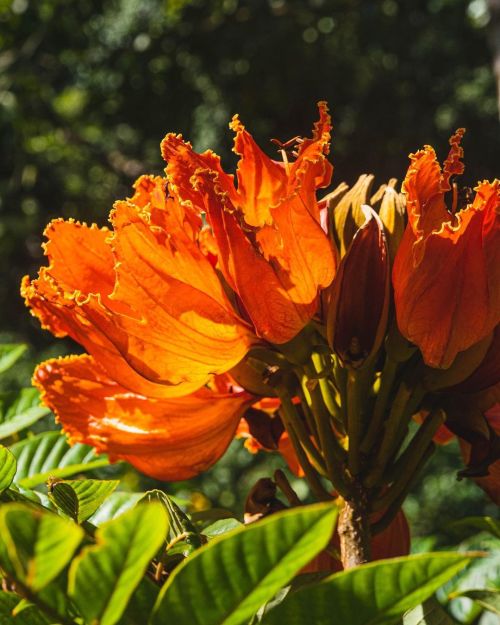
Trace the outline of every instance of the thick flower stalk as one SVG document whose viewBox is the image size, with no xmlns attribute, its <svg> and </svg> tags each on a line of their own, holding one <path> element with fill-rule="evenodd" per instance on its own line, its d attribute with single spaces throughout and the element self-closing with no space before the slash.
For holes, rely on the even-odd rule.
<svg viewBox="0 0 500 625">
<path fill-rule="evenodd" d="M 466 466 L 460 475 L 473 478 L 499 502 L 500 314 L 500 198 L 498 181 L 480 183 L 470 204 L 459 205 L 455 177 L 463 172 L 460 130 L 452 137 L 450 153 L 442 170 L 430 146 L 412 156 L 401 195 L 394 179 L 371 194 L 372 176 L 363 174 L 352 188 L 343 183 L 327 194 L 333 170 L 328 157 L 331 125 L 326 105 L 319 103 L 319 118 L 310 137 L 281 144 L 277 161 L 260 149 L 236 116 L 231 123 L 239 161 L 235 177 L 225 172 L 213 151 L 198 154 L 180 135 L 168 134 L 160 147 L 167 164 L 165 177 L 141 176 L 130 199 L 116 202 L 110 216 L 111 230 L 58 219 L 46 227 L 48 263 L 34 280 L 23 278 L 22 292 L 33 313 L 55 336 L 68 336 L 81 344 L 88 354 L 47 361 L 37 368 L 33 379 L 72 441 L 86 442 L 115 459 L 126 459 L 146 474 L 165 480 L 185 479 L 208 468 L 220 458 L 234 436 L 243 437 L 249 450 L 279 451 L 296 474 L 304 477 L 318 500 L 336 500 L 342 507 L 338 535 L 331 540 L 345 568 L 373 558 L 403 554 L 408 550 L 408 529 L 400 504 L 438 442 L 459 436 Z M 253 520 L 285 506 L 275 495 L 278 487 L 289 505 L 301 505 L 282 471 L 273 480 L 260 481 L 249 496 L 247 516 Z M 335 568 L 329 555 L 313 566 Z"/>
</svg>

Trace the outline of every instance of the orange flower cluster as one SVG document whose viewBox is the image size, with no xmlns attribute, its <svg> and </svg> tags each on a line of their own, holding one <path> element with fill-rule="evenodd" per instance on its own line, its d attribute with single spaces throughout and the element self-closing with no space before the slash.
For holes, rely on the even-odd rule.
<svg viewBox="0 0 500 625">
<path fill-rule="evenodd" d="M 165 177 L 142 176 L 135 184 L 132 198 L 116 203 L 110 217 L 113 230 L 57 219 L 46 228 L 48 264 L 34 281 L 25 276 L 21 289 L 28 305 L 46 328 L 58 337 L 69 336 L 83 346 L 90 355 L 48 361 L 37 368 L 34 379 L 73 441 L 84 441 L 116 458 L 124 458 L 148 474 L 164 480 L 189 478 L 212 465 L 223 453 L 233 437 L 242 414 L 256 398 L 235 387 L 225 373 L 240 361 L 253 345 L 263 340 L 282 344 L 297 334 L 316 313 L 318 290 L 331 284 L 335 269 L 335 255 L 320 225 L 316 189 L 329 184 L 333 167 L 326 159 L 330 135 L 330 120 L 324 103 L 312 139 L 303 141 L 293 165 L 279 164 L 266 157 L 236 117 L 231 124 L 236 133 L 235 149 L 240 155 L 237 186 L 221 168 L 219 158 L 209 151 L 199 155 L 179 135 L 166 135 L 161 150 L 168 163 Z"/>
<path fill-rule="evenodd" d="M 167 164 L 165 177 L 143 176 L 135 183 L 133 197 L 116 203 L 110 215 L 112 230 L 55 219 L 45 230 L 47 263 L 34 281 L 25 276 L 21 287 L 26 302 L 43 326 L 59 337 L 70 336 L 89 354 L 47 361 L 37 368 L 34 378 L 46 404 L 53 409 L 72 441 L 86 442 L 116 459 L 123 457 L 145 473 L 164 480 L 185 479 L 207 469 L 224 453 L 245 414 L 249 419 L 238 432 L 251 437 L 250 445 L 290 452 L 290 440 L 278 418 L 270 419 L 280 402 L 268 381 L 281 361 L 294 365 L 309 329 L 322 337 L 338 367 L 355 371 L 377 358 L 391 324 L 394 309 L 400 333 L 420 349 L 434 396 L 439 397 L 448 417 L 447 425 L 471 447 L 474 466 L 481 466 L 483 479 L 489 480 L 488 467 L 500 457 L 494 423 L 482 415 L 500 400 L 499 330 L 500 314 L 500 182 L 481 182 L 471 203 L 456 211 L 456 192 L 450 178 L 463 172 L 460 130 L 451 140 L 451 152 L 442 170 L 430 146 L 414 154 L 403 186 L 407 209 L 407 225 L 401 240 L 390 201 L 396 190 L 387 185 L 380 210 L 356 203 L 355 190 L 343 188 L 320 201 L 317 191 L 329 186 L 333 169 L 328 159 L 331 125 L 326 103 L 319 103 L 319 119 L 310 138 L 296 140 L 292 154 L 283 150 L 281 162 L 270 159 L 257 145 L 236 116 L 231 123 L 239 161 L 235 178 L 223 171 L 219 157 L 209 150 L 199 155 L 180 135 L 168 134 L 160 145 Z M 237 374 L 248 358 L 260 353 L 273 355 L 255 386 Z M 468 398 L 481 413 L 472 419 L 456 406 Z M 432 371 L 452 373 L 444 384 L 434 382 Z M 450 209 L 445 205 L 445 194 L 451 191 L 454 198 Z M 258 403 L 267 394 L 274 397 L 267 406 Z M 305 448 L 314 455 L 314 441 Z"/>
</svg>

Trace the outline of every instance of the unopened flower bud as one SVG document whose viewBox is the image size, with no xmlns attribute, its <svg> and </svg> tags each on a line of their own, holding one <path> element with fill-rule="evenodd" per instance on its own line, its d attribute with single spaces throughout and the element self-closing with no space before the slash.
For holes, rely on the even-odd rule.
<svg viewBox="0 0 500 625">
<path fill-rule="evenodd" d="M 378 350 L 385 334 L 388 314 L 390 286 L 388 250 L 382 222 L 373 209 L 365 205 L 363 209 L 366 221 L 357 231 L 347 252 L 341 262 L 333 285 L 327 324 L 328 339 L 331 346 L 345 364 L 357 369 Z"/>
</svg>

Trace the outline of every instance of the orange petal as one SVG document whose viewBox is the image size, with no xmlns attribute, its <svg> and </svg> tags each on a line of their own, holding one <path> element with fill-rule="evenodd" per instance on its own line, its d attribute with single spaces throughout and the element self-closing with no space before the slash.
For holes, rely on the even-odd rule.
<svg viewBox="0 0 500 625">
<path fill-rule="evenodd" d="M 259 227 L 272 223 L 271 208 L 278 203 L 282 196 L 286 194 L 287 176 L 283 167 L 265 155 L 239 120 L 238 116 L 234 116 L 229 128 L 236 132 L 234 150 L 241 158 L 238 164 L 237 174 L 238 184 L 237 192 L 238 196 L 237 204 L 241 209 L 246 223 L 251 226 Z"/>
<path fill-rule="evenodd" d="M 39 278 L 31 283 L 27 277 L 22 282 L 22 292 L 33 313 L 39 318 L 44 328 L 49 330 L 57 337 L 69 336 L 82 345 L 118 382 L 131 391 L 159 398 L 183 395 L 199 388 L 206 382 L 207 376 L 193 378 L 179 382 L 156 383 L 142 376 L 129 364 L 128 337 L 116 324 L 118 316 L 103 306 L 99 297 L 93 296 L 82 302 L 75 299 L 68 299 L 54 287 L 52 282 L 47 283 L 46 273 L 41 273 Z M 48 289 L 53 289 L 49 298 Z"/>
<path fill-rule="evenodd" d="M 327 286 L 333 278 L 335 266 L 334 254 L 328 239 L 318 223 L 303 208 L 297 195 L 289 198 L 273 210 L 274 225 L 262 228 L 256 235 L 257 245 L 253 244 L 245 234 L 227 202 L 227 198 L 218 190 L 216 176 L 207 172 L 199 172 L 197 179 L 197 187 L 204 190 L 207 215 L 219 247 L 221 268 L 230 285 L 238 294 L 259 335 L 274 343 L 284 343 L 294 337 L 306 324 L 316 312 L 318 288 Z"/>
<path fill-rule="evenodd" d="M 173 399 L 155 399 L 132 393 L 111 379 L 90 356 L 84 355 L 46 361 L 37 367 L 33 381 L 41 391 L 43 402 L 53 410 L 73 443 L 80 442 L 92 445 L 100 452 L 109 453 L 111 460 L 124 459 L 146 474 L 161 480 L 180 480 L 187 479 L 209 468 L 222 456 L 233 437 L 242 413 L 254 399 L 246 393 L 217 393 L 206 388 L 185 397 Z"/>
<path fill-rule="evenodd" d="M 257 233 L 256 239 L 265 258 L 274 266 L 276 274 L 287 291 L 289 298 L 296 304 L 315 307 L 318 290 L 329 286 L 335 274 L 336 264 L 336 257 L 330 241 L 317 220 L 305 209 L 301 197 L 297 194 L 284 200 L 273 211 L 273 227 L 266 226 Z"/>
<path fill-rule="evenodd" d="M 197 183 L 199 188 L 204 190 L 208 220 L 211 224 L 220 253 L 219 260 L 223 274 L 230 285 L 241 299 L 258 335 L 274 343 L 284 343 L 294 337 L 305 325 L 313 315 L 316 307 L 316 296 L 307 303 L 293 301 L 288 292 L 293 286 L 288 283 L 283 285 L 280 275 L 285 276 L 285 271 L 281 272 L 268 262 L 245 235 L 235 216 L 225 204 L 228 200 L 218 190 L 210 172 L 200 172 L 198 176 Z"/>
<path fill-rule="evenodd" d="M 112 251 L 107 241 L 111 234 L 108 228 L 99 228 L 94 224 L 90 226 L 71 220 L 56 219 L 49 223 L 43 234 L 48 240 L 44 247 L 45 254 L 49 261 L 49 266 L 44 270 L 65 292 L 86 298 L 89 294 L 99 294 L 105 298 L 113 291 L 115 277 Z"/>
<path fill-rule="evenodd" d="M 219 159 L 209 152 L 198 156 L 180 137 L 167 135 L 162 145 L 164 157 L 169 161 L 166 170 L 172 189 L 181 202 L 188 202 L 205 212 L 212 228 L 218 251 L 219 267 L 229 285 L 238 295 L 243 305 L 243 310 L 255 326 L 257 334 L 274 343 L 284 343 L 294 337 L 316 312 L 318 290 L 330 284 L 335 270 L 335 257 L 330 243 L 319 223 L 319 211 L 315 196 L 315 189 L 307 189 L 299 183 L 289 196 L 285 196 L 275 207 L 268 207 L 272 217 L 272 225 L 266 225 L 255 232 L 250 232 L 237 210 L 241 199 L 235 191 L 230 177 L 221 170 Z M 240 183 L 246 195 L 252 198 L 250 211 L 254 217 L 253 221 L 262 223 L 259 201 L 255 198 L 258 177 L 266 180 L 266 189 L 273 187 L 270 181 L 275 174 L 283 180 L 283 169 L 274 171 L 263 155 L 256 156 L 256 146 L 250 144 L 249 135 L 235 122 L 239 139 L 238 145 L 245 154 L 239 173 Z M 304 168 L 317 161 L 303 153 Z M 252 174 L 247 188 L 243 183 L 243 174 Z M 279 183 L 272 191 L 274 201 L 278 192 Z M 259 172 L 251 172 L 252 161 Z M 246 215 L 244 206 L 241 211 Z"/>
<path fill-rule="evenodd" d="M 158 176 L 142 175 L 134 184 L 135 193 L 129 201 L 133 204 L 149 211 L 151 223 L 159 226 L 171 233 L 189 237 L 192 241 L 197 239 L 203 225 L 201 217 L 193 208 L 187 205 L 183 205 L 176 199 L 168 196 L 166 179 Z"/>
<path fill-rule="evenodd" d="M 499 180 L 492 183 L 483 182 L 476 189 L 477 193 L 474 202 L 456 215 L 454 226 L 449 213 L 446 222 L 436 223 L 432 231 L 416 236 L 410 224 L 406 230 L 396 256 L 393 272 L 393 281 L 398 325 L 401 332 L 407 339 L 417 344 L 422 352 L 426 363 L 431 366 L 446 368 L 451 365 L 456 355 L 486 337 L 500 321 L 500 197 Z"/>
<path fill-rule="evenodd" d="M 125 204 L 136 221 L 128 227 L 121 223 L 125 233 L 115 236 L 113 245 L 121 250 L 119 256 L 123 288 L 108 296 L 110 282 L 105 283 L 97 274 L 96 285 L 103 283 L 107 290 L 103 293 L 86 293 L 92 285 L 90 276 L 97 260 L 111 254 L 110 249 L 96 247 L 94 239 L 98 230 L 57 222 L 57 228 L 49 230 L 51 238 L 48 245 L 50 266 L 41 270 L 38 280 L 23 282 L 23 290 L 28 303 L 44 325 L 59 336 L 67 334 L 82 345 L 121 384 L 132 391 L 157 397 L 180 396 L 204 386 L 212 372 L 220 372 L 235 365 L 245 354 L 250 339 L 247 329 L 232 312 L 210 264 L 198 250 L 196 257 L 188 256 L 196 245 L 186 237 L 187 244 L 177 253 L 162 241 L 168 237 L 157 228 L 154 232 L 139 216 L 139 209 Z M 78 247 L 67 245 L 72 231 L 78 232 Z M 167 266 L 175 273 L 174 277 L 162 275 Z M 187 275 L 194 286 L 181 282 Z M 80 279 L 85 290 L 78 289 Z M 65 241 L 57 245 L 63 235 Z M 151 318 L 153 311 L 159 317 Z M 118 297 L 123 293 L 130 297 Z"/>
<path fill-rule="evenodd" d="M 121 202 L 116 204 L 112 217 L 115 233 L 112 244 L 118 261 L 116 290 L 113 295 L 114 300 L 129 305 L 141 321 L 140 327 L 135 320 L 122 316 L 116 322 L 127 333 L 129 354 L 133 361 L 133 365 L 144 377 L 150 377 L 152 369 L 154 381 L 165 381 L 227 371 L 241 360 L 248 350 L 252 337 L 247 327 L 234 313 L 213 267 L 192 241 L 170 236 L 161 229 L 150 227 L 145 216 L 129 203 Z"/>
<path fill-rule="evenodd" d="M 299 185 L 308 190 L 327 187 L 330 183 L 333 171 L 333 167 L 326 157 L 329 152 L 332 125 L 326 102 L 322 101 L 318 103 L 319 119 L 314 126 L 312 138 L 302 140 L 299 147 L 296 161 L 292 165 L 290 169 L 290 182 L 292 187 Z"/>
<path fill-rule="evenodd" d="M 176 135 L 171 133 L 166 135 L 161 144 L 162 155 L 167 163 L 166 172 L 169 183 L 169 189 L 172 195 L 189 206 L 199 211 L 204 211 L 204 200 L 198 189 L 191 183 L 191 177 L 198 171 L 206 170 L 216 172 L 219 186 L 229 197 L 234 204 L 237 200 L 237 195 L 232 176 L 225 173 L 221 166 L 219 157 L 209 149 L 202 154 L 195 153 L 190 143 L 183 140 L 181 135 Z"/>
</svg>

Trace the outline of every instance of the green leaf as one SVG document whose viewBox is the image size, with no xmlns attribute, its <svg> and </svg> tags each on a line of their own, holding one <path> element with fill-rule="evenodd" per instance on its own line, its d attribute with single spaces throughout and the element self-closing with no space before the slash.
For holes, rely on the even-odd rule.
<svg viewBox="0 0 500 625">
<path fill-rule="evenodd" d="M 71 480 L 54 483 L 51 487 L 51 497 L 58 508 L 77 522 L 81 523 L 89 518 L 99 507 L 105 500 L 119 485 L 119 481 L 113 480 L 92 480 Z"/>
<path fill-rule="evenodd" d="M 378 625 L 396 623 L 404 612 L 423 602 L 471 561 L 473 554 L 446 553 L 442 552 L 374 562 L 343 572 L 335 574 L 320 584 L 305 588 L 290 596 L 275 609 L 268 613 L 262 622 L 268 625 L 308 625 L 312 622 L 316 625 L 332 625 L 332 623 L 355 625 Z M 332 622 L 332 609 L 334 605 L 334 619 Z"/>
<path fill-rule="evenodd" d="M 337 509 L 331 503 L 317 505 L 300 507 L 273 515 L 252 525 L 231 532 L 215 539 L 197 551 L 176 569 L 161 590 L 151 621 L 151 625 L 163 625 L 168 622 L 178 625 L 237 625 L 246 621 L 320 551 L 326 546 L 331 538 L 337 516 Z"/>
<path fill-rule="evenodd" d="M 12 592 L 0 592 L 0 625 L 47 625 L 51 622 L 32 604 L 24 605 L 24 600 L 19 596 Z M 23 601 L 23 609 L 13 617 L 13 612 L 18 606 Z"/>
<path fill-rule="evenodd" d="M 0 439 L 6 438 L 30 426 L 41 418 L 50 413 L 50 409 L 41 405 L 38 391 L 34 388 L 25 388 L 18 391 L 0 393 Z"/>
<path fill-rule="evenodd" d="M 232 518 L 228 519 L 222 519 L 215 522 L 210 525 L 204 529 L 202 533 L 208 538 L 211 539 L 223 534 L 227 533 L 227 532 L 241 527 L 242 523 L 236 519 Z"/>
<path fill-rule="evenodd" d="M 446 528 L 452 530 L 473 529 L 479 531 L 485 531 L 490 533 L 497 538 L 500 538 L 500 521 L 488 516 L 477 516 L 475 517 L 467 517 L 448 524 Z"/>
<path fill-rule="evenodd" d="M 464 623 L 472 623 L 479 615 L 481 611 L 480 605 L 467 598 L 460 598 L 461 593 L 477 589 L 500 588 L 500 543 L 498 539 L 483 534 L 480 538 L 469 540 L 460 545 L 460 551 L 471 551 L 477 549 L 486 551 L 487 555 L 474 561 L 470 566 L 452 579 L 442 591 L 442 598 L 455 596 L 458 597 L 449 603 L 449 610 L 455 619 Z"/>
<path fill-rule="evenodd" d="M 83 538 L 84 532 L 79 526 L 50 512 L 43 512 L 21 504 L 12 503 L 3 505 L 0 509 L 0 564 L 14 579 L 36 591 L 44 587 L 63 570 Z"/>
<path fill-rule="evenodd" d="M 14 483 L 12 483 L 9 488 L 2 493 L 0 495 L 1 500 L 7 502 L 29 503 L 29 504 L 33 503 L 38 506 L 41 506 L 54 512 L 57 508 L 45 493 L 38 491 L 20 487 Z"/>
<path fill-rule="evenodd" d="M 90 517 L 89 521 L 95 526 L 99 526 L 113 519 L 118 517 L 135 506 L 144 496 L 143 492 L 136 493 L 128 492 L 115 492 L 109 497 L 108 497 L 95 513 Z"/>
<path fill-rule="evenodd" d="M 500 615 L 500 590 L 469 590 L 458 594 L 454 594 L 453 597 L 466 597 L 478 603 L 481 607 L 494 613 Z"/>
<path fill-rule="evenodd" d="M 16 361 L 20 358 L 27 349 L 27 345 L 23 344 L 0 344 L 0 374 L 3 373 L 14 365 Z"/>
<path fill-rule="evenodd" d="M 17 459 L 17 470 L 14 482 L 25 488 L 31 488 L 48 480 L 49 477 L 62 478 L 108 465 L 110 460 L 105 456 L 96 457 L 93 447 L 81 444 L 77 444 L 71 447 L 62 433 L 58 431 L 50 431 L 21 441 L 11 446 L 11 451 Z"/>
<path fill-rule="evenodd" d="M 138 506 L 115 519 L 101 526 L 96 533 L 97 544 L 86 548 L 73 562 L 69 571 L 69 592 L 87 622 L 103 625 L 112 625 L 120 619 L 133 593 L 143 576 L 150 561 L 164 541 L 168 528 L 167 514 L 159 503 L 151 503 Z"/>
<path fill-rule="evenodd" d="M 146 623 L 156 601 L 159 591 L 159 586 L 154 583 L 150 578 L 143 577 L 135 591 L 134 591 L 123 615 L 120 621 L 120 625 L 136 625 Z"/>
<path fill-rule="evenodd" d="M 432 597 L 404 614 L 402 625 L 457 625 L 455 620 L 452 619 L 435 598 Z"/>
<path fill-rule="evenodd" d="M 171 541 L 183 536 L 189 552 L 200 547 L 202 543 L 199 533 L 187 515 L 181 509 L 174 500 L 174 499 L 162 491 L 155 489 L 145 493 L 141 501 L 151 502 L 156 501 L 162 504 L 168 516 L 169 526 L 168 540 Z"/>
<path fill-rule="evenodd" d="M 9 487 L 13 480 L 16 472 L 16 459 L 8 449 L 3 446 L 0 446 L 0 493 L 4 491 Z"/>
</svg>

